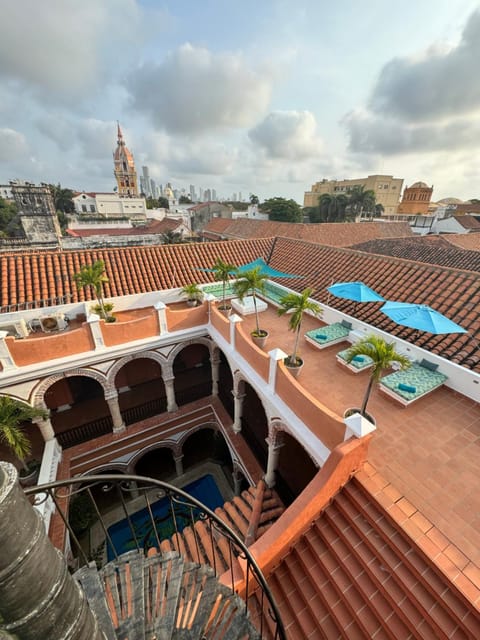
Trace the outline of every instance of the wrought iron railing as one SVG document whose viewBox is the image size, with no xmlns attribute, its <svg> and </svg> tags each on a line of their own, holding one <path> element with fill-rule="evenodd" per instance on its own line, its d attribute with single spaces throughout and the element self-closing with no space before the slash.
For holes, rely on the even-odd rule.
<svg viewBox="0 0 480 640">
<path fill-rule="evenodd" d="M 161 481 L 136 475 L 104 474 L 93 476 L 85 476 L 58 481 L 26 489 L 25 493 L 34 497 L 36 506 L 50 500 L 55 507 L 57 517 L 68 532 L 72 548 L 80 567 L 94 560 L 101 567 L 111 559 L 117 559 L 123 552 L 135 549 L 147 553 L 148 549 L 153 547 L 160 551 L 164 540 L 169 540 L 179 552 L 187 547 L 181 540 L 183 531 L 189 528 L 194 543 L 193 556 L 201 557 L 200 548 L 208 544 L 210 548 L 204 550 L 216 575 L 221 575 L 224 584 L 228 581 L 233 593 L 240 593 L 245 601 L 245 611 L 256 625 L 261 638 L 272 637 L 276 640 L 286 640 L 286 634 L 277 605 L 264 576 L 257 563 L 242 540 L 220 517 L 194 497 L 178 488 Z M 120 515 L 115 521 L 123 521 L 123 525 L 130 538 L 125 543 L 125 536 L 117 537 L 112 525 L 106 523 L 102 497 L 107 494 L 115 495 Z M 93 526 L 103 542 L 86 552 L 83 537 L 88 535 Z M 220 546 L 229 568 L 223 572 L 217 565 Z M 201 539 L 195 525 L 199 519 L 205 527 L 209 536 Z M 110 499 L 108 506 L 110 520 L 112 504 Z M 161 508 L 158 503 L 159 498 L 163 500 Z M 83 521 L 79 522 L 79 514 Z"/>
<path fill-rule="evenodd" d="M 130 407 L 121 411 L 124 422 L 127 426 L 154 416 L 164 412 L 167 410 L 167 403 L 166 398 L 156 398 L 134 407 Z"/>
<path fill-rule="evenodd" d="M 74 427 L 63 432 L 58 433 L 56 436 L 63 449 L 69 448 L 106 434 L 112 432 L 113 426 L 112 418 L 108 416 L 103 417 L 85 424 Z"/>
</svg>

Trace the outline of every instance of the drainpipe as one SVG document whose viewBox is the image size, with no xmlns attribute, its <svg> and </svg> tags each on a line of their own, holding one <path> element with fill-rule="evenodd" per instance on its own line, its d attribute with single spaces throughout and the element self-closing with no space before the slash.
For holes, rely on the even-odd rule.
<svg viewBox="0 0 480 640">
<path fill-rule="evenodd" d="M 103 640 L 104 636 L 88 606 L 85 596 L 79 585 L 70 574 L 64 558 L 47 537 L 42 519 L 27 499 L 18 482 L 18 474 L 13 465 L 0 461 L 0 620 L 0 638 L 3 631 L 22 640 L 37 640 L 41 638 L 62 638 L 70 640 Z"/>
</svg>

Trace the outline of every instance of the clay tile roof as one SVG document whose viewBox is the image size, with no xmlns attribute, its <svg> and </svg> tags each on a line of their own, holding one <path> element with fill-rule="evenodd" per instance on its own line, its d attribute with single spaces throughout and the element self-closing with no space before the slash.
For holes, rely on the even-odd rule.
<svg viewBox="0 0 480 640">
<path fill-rule="evenodd" d="M 279 236 L 307 240 L 331 246 L 349 246 L 356 243 L 376 238 L 412 236 L 411 227 L 405 222 L 384 223 L 372 222 L 355 224 L 351 223 L 336 223 L 314 224 L 288 223 L 269 221 L 261 221 L 245 219 L 229 220 L 229 224 L 218 224 L 218 219 L 214 219 L 205 227 L 204 232 L 207 237 L 236 238 L 254 238 Z"/>
<path fill-rule="evenodd" d="M 183 222 L 180 220 L 170 218 L 159 221 L 151 221 L 148 225 L 129 228 L 116 228 L 108 227 L 102 228 L 78 229 L 72 230 L 67 228 L 67 233 L 72 236 L 77 237 L 106 236 L 137 236 L 155 234 L 162 234 L 168 231 L 175 231 Z"/>
<path fill-rule="evenodd" d="M 431 241 L 426 237 L 413 238 L 409 239 L 399 238 L 394 240 L 386 239 L 374 240 L 356 245 L 353 248 L 370 253 L 397 257 L 405 259 L 459 269 L 474 271 L 480 271 L 480 253 L 476 251 L 470 251 L 457 247 L 440 237 L 434 236 Z"/>
<path fill-rule="evenodd" d="M 460 224 L 466 229 L 470 229 L 476 231 L 480 231 L 480 223 L 474 216 L 466 215 L 459 215 L 457 216 L 453 216 L 456 221 Z"/>
<path fill-rule="evenodd" d="M 65 252 L 48 251 L 17 254 L 0 254 L 1 304 L 5 312 L 5 306 L 68 295 L 73 301 L 91 299 L 91 292 L 77 289 L 72 277 L 82 265 L 98 259 L 104 260 L 110 283 L 104 288 L 107 297 L 179 287 L 192 282 L 212 281 L 213 276 L 198 271 L 196 267 L 210 267 L 218 257 L 237 265 L 262 257 L 278 270 L 303 275 L 303 279 L 289 281 L 288 286 L 299 291 L 306 286 L 313 287 L 318 300 L 353 315 L 363 321 L 465 366 L 480 372 L 477 341 L 480 336 L 480 273 L 418 262 L 395 257 L 371 254 L 347 248 L 331 247 L 312 242 L 286 238 L 266 239 L 145 247 L 116 248 Z M 436 336 L 429 334 L 421 334 L 392 322 L 379 310 L 380 304 L 358 304 L 353 312 L 351 303 L 329 295 L 326 288 L 335 281 L 361 280 L 388 299 L 428 304 L 465 328 L 469 333 Z"/>
<path fill-rule="evenodd" d="M 476 251 L 480 251 L 480 234 L 474 233 L 469 233 L 467 234 L 453 234 L 446 236 L 446 240 L 452 245 L 457 246 L 462 248 Z"/>
</svg>

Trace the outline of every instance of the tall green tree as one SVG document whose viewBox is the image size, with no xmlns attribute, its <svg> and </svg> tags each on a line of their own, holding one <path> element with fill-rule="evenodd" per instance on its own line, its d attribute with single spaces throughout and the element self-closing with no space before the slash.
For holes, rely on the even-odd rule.
<svg viewBox="0 0 480 640">
<path fill-rule="evenodd" d="M 103 319 L 107 320 L 109 316 L 104 303 L 103 285 L 109 282 L 109 280 L 105 273 L 105 265 L 103 260 L 98 260 L 91 264 L 83 265 L 78 273 L 74 273 L 73 277 L 79 289 L 89 287 L 93 290 L 99 306 L 101 310 L 101 315 Z"/>
<path fill-rule="evenodd" d="M 161 234 L 161 238 L 162 244 L 180 244 L 184 242 L 183 236 L 180 232 L 176 232 L 171 230 L 169 230 Z"/>
<path fill-rule="evenodd" d="M 226 303 L 226 287 L 227 283 L 232 275 L 236 272 L 237 268 L 236 266 L 227 262 L 225 262 L 220 258 L 218 256 L 216 261 L 212 268 L 215 280 L 222 282 L 222 303 L 220 307 L 221 310 L 225 310 L 230 308 Z"/>
<path fill-rule="evenodd" d="M 319 198 L 319 203 L 318 207 L 321 221 L 326 222 L 343 222 L 347 219 L 346 210 L 348 199 L 344 194 L 330 194 L 326 193 L 321 195 Z"/>
<path fill-rule="evenodd" d="M 185 195 L 181 195 L 179 199 L 179 204 L 192 204 L 191 198 Z"/>
<path fill-rule="evenodd" d="M 249 293 L 253 298 L 255 313 L 256 325 L 255 336 L 260 337 L 267 335 L 266 331 L 260 329 L 259 322 L 256 293 L 258 292 L 265 293 L 265 286 L 268 279 L 268 276 L 262 272 L 261 267 L 256 267 L 252 269 L 241 273 L 239 279 L 235 282 L 234 287 L 235 292 L 242 301 Z"/>
<path fill-rule="evenodd" d="M 348 193 L 348 207 L 353 216 L 359 215 L 363 212 L 373 212 L 375 208 L 375 194 L 373 190 L 365 190 L 364 185 L 355 185 Z"/>
<path fill-rule="evenodd" d="M 299 204 L 292 199 L 287 199 L 280 197 L 276 197 L 265 200 L 261 207 L 262 211 L 268 214 L 270 220 L 285 222 L 301 222 L 303 218 L 302 209 Z"/>
<path fill-rule="evenodd" d="M 295 366 L 300 366 L 302 362 L 298 355 L 298 347 L 302 321 L 304 313 L 308 311 L 318 315 L 322 312 L 320 305 L 310 299 L 313 293 L 313 289 L 306 287 L 300 294 L 292 292 L 288 293 L 280 299 L 280 306 L 277 312 L 279 316 L 290 313 L 289 320 L 289 330 L 296 332 L 294 346 L 292 353 L 288 358 L 288 364 Z"/>
<path fill-rule="evenodd" d="M 23 423 L 28 422 L 35 418 L 39 417 L 46 418 L 48 415 L 48 411 L 32 407 L 8 396 L 0 396 L 0 441 L 6 445 L 18 459 L 25 471 L 28 471 L 28 467 L 25 461 L 31 450 L 31 444 L 23 428 Z"/>
<path fill-rule="evenodd" d="M 50 190 L 53 198 L 56 211 L 64 213 L 64 214 L 73 213 L 75 209 L 73 199 L 73 191 L 70 189 L 61 187 L 60 182 L 56 185 L 49 185 Z"/>
<path fill-rule="evenodd" d="M 350 364 L 355 356 L 367 356 L 371 358 L 373 362 L 373 366 L 370 370 L 370 377 L 361 408 L 361 414 L 365 416 L 368 401 L 374 384 L 378 383 L 383 371 L 391 367 L 394 362 L 398 364 L 402 370 L 411 366 L 410 360 L 396 351 L 394 343 L 389 343 L 382 338 L 374 335 L 370 335 L 353 344 L 346 353 L 346 361 Z"/>
<path fill-rule="evenodd" d="M 19 235 L 15 232 L 19 224 L 17 214 L 17 209 L 16 204 L 12 202 L 8 202 L 0 197 L 0 230 L 6 236 Z"/>
<path fill-rule="evenodd" d="M 251 205 L 259 204 L 259 198 L 255 194 L 251 194 L 249 198 L 249 199 Z"/>
</svg>

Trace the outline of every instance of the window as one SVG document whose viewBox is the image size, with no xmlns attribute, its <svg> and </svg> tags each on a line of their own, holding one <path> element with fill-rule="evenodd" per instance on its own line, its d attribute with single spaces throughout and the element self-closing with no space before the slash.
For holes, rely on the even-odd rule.
<svg viewBox="0 0 480 640">
<path fill-rule="evenodd" d="M 87 206 L 85 205 L 81 205 L 82 209 L 82 212 L 87 212 Z"/>
<path fill-rule="evenodd" d="M 90 212 L 94 213 L 95 211 L 95 207 L 94 205 L 90 205 Z"/>
</svg>

